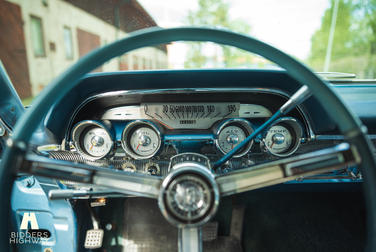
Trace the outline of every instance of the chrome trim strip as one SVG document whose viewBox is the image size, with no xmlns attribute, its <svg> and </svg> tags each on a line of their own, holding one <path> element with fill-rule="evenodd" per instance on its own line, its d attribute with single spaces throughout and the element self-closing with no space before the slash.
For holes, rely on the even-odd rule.
<svg viewBox="0 0 376 252">
<path fill-rule="evenodd" d="M 318 140 L 345 140 L 345 137 L 341 135 L 317 135 L 316 138 Z M 374 140 L 372 139 L 376 139 L 376 134 L 371 134 L 373 135 L 366 135 L 369 139 Z"/>
<path fill-rule="evenodd" d="M 312 175 L 321 173 L 325 171 L 340 169 L 347 165 L 354 165 L 360 161 L 357 158 L 357 151 L 345 142 L 335 147 L 306 154 L 283 159 L 272 162 L 254 166 L 252 167 L 234 171 L 230 173 L 221 174 L 216 176 L 216 180 L 220 189 L 221 196 L 225 196 L 260 188 L 285 182 L 286 180 L 290 180 L 298 178 L 302 176 Z"/>
<path fill-rule="evenodd" d="M 285 92 L 277 89 L 261 88 L 185 88 L 181 89 L 165 89 L 143 90 L 130 90 L 116 91 L 110 92 L 94 95 L 88 98 L 81 103 L 77 108 L 72 115 L 68 124 L 67 130 L 65 133 L 65 139 L 67 143 L 69 139 L 69 132 L 72 127 L 73 120 L 81 108 L 89 102 L 101 98 L 115 96 L 123 95 L 142 94 L 152 94 L 156 95 L 160 94 L 177 93 L 190 93 L 215 92 L 222 92 L 226 93 L 245 92 L 262 93 L 273 94 L 278 95 L 287 99 L 287 100 L 291 98 L 291 96 Z M 299 106 L 297 106 L 298 111 L 302 116 L 307 127 L 306 128 L 308 132 L 308 140 L 316 139 L 312 129 L 311 124 L 308 120 L 306 111 Z"/>
<path fill-rule="evenodd" d="M 16 172 L 33 174 L 52 178 L 74 182 L 93 184 L 107 188 L 111 188 L 111 191 L 138 196 L 153 198 L 157 198 L 159 194 L 159 189 L 162 182 L 162 178 L 158 176 L 153 176 L 132 172 L 127 172 L 105 168 L 99 168 L 84 164 L 79 164 L 66 161 L 55 160 L 45 157 L 38 156 L 29 154 L 24 159 Z"/>
</svg>

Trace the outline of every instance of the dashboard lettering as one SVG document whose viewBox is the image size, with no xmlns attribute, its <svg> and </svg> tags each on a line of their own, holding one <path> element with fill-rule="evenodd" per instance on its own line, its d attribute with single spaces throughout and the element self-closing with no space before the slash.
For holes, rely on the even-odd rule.
<svg viewBox="0 0 376 252">
<path fill-rule="evenodd" d="M 180 124 L 196 124 L 196 120 L 180 120 Z"/>
</svg>

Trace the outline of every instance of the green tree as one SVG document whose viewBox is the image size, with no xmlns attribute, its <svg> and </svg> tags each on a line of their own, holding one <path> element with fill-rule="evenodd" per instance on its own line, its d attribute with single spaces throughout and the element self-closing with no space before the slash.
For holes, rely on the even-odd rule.
<svg viewBox="0 0 376 252">
<path fill-rule="evenodd" d="M 376 56 L 376 0 L 340 0 L 338 10 L 331 56 L 330 71 L 348 72 L 357 74 L 360 77 L 369 77 L 374 78 L 375 74 Z M 318 71 L 322 71 L 326 55 L 333 12 L 334 4 L 335 0 L 331 0 L 331 7 L 326 10 L 323 17 L 321 27 L 314 34 L 311 39 L 312 42 L 310 55 L 308 61 L 313 68 Z"/>
<path fill-rule="evenodd" d="M 331 59 L 334 61 L 340 58 L 348 55 L 348 52 L 352 45 L 351 44 L 352 35 L 350 31 L 352 6 L 350 1 L 345 2 L 344 0 L 340 0 L 339 5 L 334 36 L 333 44 L 332 55 Z M 315 32 L 311 39 L 312 44 L 311 49 L 310 61 L 314 64 L 317 63 L 324 63 L 328 44 L 330 30 L 334 5 L 335 0 L 331 0 L 331 7 L 325 11 L 320 29 Z"/>
<path fill-rule="evenodd" d="M 249 35 L 251 28 L 247 23 L 239 19 L 231 20 L 229 14 L 229 4 L 221 0 L 198 0 L 199 7 L 197 11 L 190 11 L 186 21 L 187 24 L 194 26 L 208 26 L 227 29 L 244 34 Z M 185 64 L 185 68 L 200 68 L 206 64 L 210 60 L 217 64 L 221 61 L 226 67 L 233 67 L 239 65 L 239 63 L 243 63 L 250 62 L 252 57 L 249 53 L 243 51 L 229 46 L 219 46 L 219 51 L 213 57 L 209 58 L 203 53 L 203 43 L 188 43 L 190 45 Z M 220 55 L 223 60 L 218 60 Z"/>
</svg>

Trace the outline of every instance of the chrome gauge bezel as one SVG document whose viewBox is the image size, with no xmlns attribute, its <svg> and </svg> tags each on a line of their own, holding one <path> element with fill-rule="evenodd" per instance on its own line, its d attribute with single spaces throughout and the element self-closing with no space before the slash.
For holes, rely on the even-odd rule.
<svg viewBox="0 0 376 252">
<path fill-rule="evenodd" d="M 262 145 L 268 153 L 278 157 L 286 157 L 292 155 L 299 147 L 303 137 L 304 133 L 302 125 L 298 120 L 292 117 L 284 117 L 277 120 L 267 128 L 263 134 L 262 143 Z M 273 127 L 279 125 L 288 125 L 290 129 L 291 129 L 295 132 L 292 133 L 296 136 L 295 137 L 291 146 L 286 152 L 280 153 L 276 153 L 266 145 L 266 138 L 267 132 Z"/>
<path fill-rule="evenodd" d="M 222 149 L 219 143 L 219 134 L 228 126 L 236 126 L 244 129 L 248 132 L 245 132 L 247 137 L 253 133 L 255 131 L 253 125 L 248 121 L 242 118 L 235 118 L 224 121 L 223 121 L 218 124 L 214 126 L 215 138 L 215 145 L 218 150 L 224 155 L 228 153 L 223 150 Z M 249 152 L 254 142 L 253 139 L 241 152 L 233 156 L 234 158 L 238 158 L 243 156 Z"/>
<path fill-rule="evenodd" d="M 75 147 L 78 153 L 83 157 L 88 160 L 92 161 L 100 159 L 107 157 L 111 157 L 116 151 L 116 145 L 114 140 L 115 134 L 112 126 L 110 122 L 109 121 L 105 121 L 102 123 L 97 121 L 89 120 L 84 120 L 86 121 L 82 121 L 75 125 L 72 132 L 72 139 Z M 110 142 L 110 146 L 109 151 L 99 156 L 93 156 L 88 153 L 87 152 L 83 146 L 81 146 L 81 138 L 84 137 L 82 133 L 90 127 L 95 128 L 100 128 L 104 130 L 109 135 L 111 140 Z"/>
<path fill-rule="evenodd" d="M 137 160 L 149 159 L 150 158 L 154 157 L 157 153 L 161 151 L 162 147 L 162 134 L 160 129 L 154 124 L 149 121 L 145 120 L 136 120 L 127 124 L 124 129 L 122 133 L 121 143 L 122 147 L 127 154 L 133 158 Z M 156 134 L 158 138 L 158 144 L 156 150 L 152 153 L 150 155 L 144 156 L 139 155 L 134 152 L 131 146 L 129 146 L 129 142 L 130 134 L 131 133 L 135 130 L 141 127 L 147 127 L 152 129 Z"/>
</svg>

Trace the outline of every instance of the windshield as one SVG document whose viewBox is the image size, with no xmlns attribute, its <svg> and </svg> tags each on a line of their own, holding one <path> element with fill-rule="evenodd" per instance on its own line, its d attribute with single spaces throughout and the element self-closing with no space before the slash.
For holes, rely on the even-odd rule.
<svg viewBox="0 0 376 252">
<path fill-rule="evenodd" d="M 3 32 L 0 38 L 0 59 L 24 104 L 28 104 L 53 79 L 91 50 L 122 38 L 134 31 L 157 26 L 165 28 L 188 26 L 206 26 L 229 30 L 254 37 L 283 51 L 307 65 L 315 72 L 339 72 L 355 74 L 359 78 L 376 78 L 376 0 L 288 0 L 284 1 L 276 0 L 253 1 L 245 0 L 190 0 L 184 1 L 162 0 L 116 0 L 112 1 L 92 0 L 43 0 L 39 1 L 19 0 L 0 1 L 1 14 L 0 23 Z M 231 47 L 218 45 L 212 43 L 174 42 L 169 44 L 159 45 L 129 52 L 106 63 L 94 72 L 163 69 L 202 68 L 256 68 L 279 69 L 275 64 L 261 57 Z"/>
</svg>

